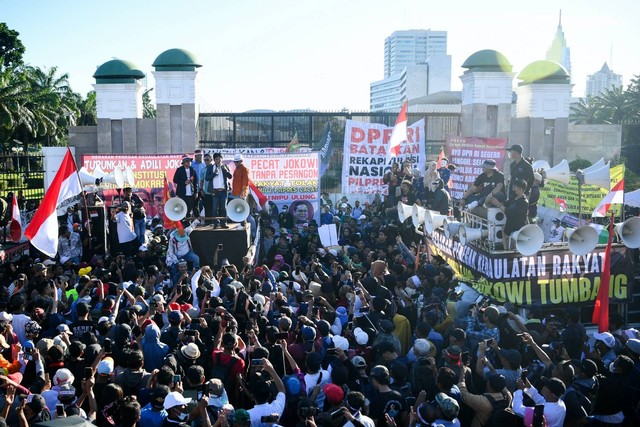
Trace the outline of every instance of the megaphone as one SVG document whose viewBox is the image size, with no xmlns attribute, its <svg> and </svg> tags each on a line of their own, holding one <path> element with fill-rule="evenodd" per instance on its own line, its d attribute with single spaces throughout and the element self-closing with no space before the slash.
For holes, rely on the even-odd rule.
<svg viewBox="0 0 640 427">
<path fill-rule="evenodd" d="M 399 201 L 397 205 L 398 216 L 400 223 L 404 223 L 404 221 L 412 216 L 413 207 L 410 205 L 405 204 L 400 201 Z"/>
<path fill-rule="evenodd" d="M 135 187 L 135 176 L 133 171 L 131 167 L 127 166 L 125 169 L 125 171 L 124 175 L 126 184 L 133 188 Z"/>
<path fill-rule="evenodd" d="M 534 224 L 529 224 L 512 233 L 510 237 L 515 242 L 517 251 L 522 255 L 529 256 L 536 254 L 541 249 L 544 242 L 544 233 L 540 227 Z"/>
<path fill-rule="evenodd" d="M 111 184 L 116 186 L 116 188 L 123 188 L 125 184 L 125 179 L 122 171 L 120 167 L 116 166 L 113 171 L 113 172 L 103 177 L 102 182 L 104 184 Z"/>
<path fill-rule="evenodd" d="M 569 247 L 570 251 L 576 255 L 583 256 L 592 251 L 593 251 L 598 243 L 599 236 L 597 231 L 591 226 L 586 225 L 575 229 L 566 229 L 565 234 L 568 238 Z"/>
<path fill-rule="evenodd" d="M 487 221 L 492 222 L 497 225 L 502 225 L 506 224 L 506 215 L 498 208 L 488 208 L 487 211 Z"/>
<path fill-rule="evenodd" d="M 250 212 L 250 208 L 248 204 L 245 200 L 241 199 L 233 199 L 228 203 L 226 208 L 229 219 L 234 222 L 242 222 L 248 217 Z"/>
<path fill-rule="evenodd" d="M 103 178 L 107 175 L 101 167 L 102 166 L 98 165 L 94 168 L 93 172 L 93 176 L 94 176 L 97 178 Z"/>
<path fill-rule="evenodd" d="M 165 214 L 168 219 L 172 221 L 181 221 L 186 216 L 187 212 L 187 206 L 186 202 L 178 197 L 171 197 L 165 204 L 164 208 Z"/>
<path fill-rule="evenodd" d="M 432 234 L 436 228 L 442 227 L 444 221 L 447 217 L 446 215 L 442 215 L 435 211 L 427 210 L 426 209 L 424 221 L 425 225 L 424 228 L 427 233 Z"/>
<path fill-rule="evenodd" d="M 96 177 L 89 173 L 87 169 L 83 167 L 78 171 L 78 175 L 80 179 L 82 186 L 86 186 L 93 185 L 98 186 L 102 183 L 102 178 Z"/>
<path fill-rule="evenodd" d="M 465 224 L 459 226 L 458 232 L 460 243 L 465 246 L 469 243 L 476 240 L 480 239 L 480 238 L 488 236 L 488 230 L 480 228 L 472 228 Z"/>
<path fill-rule="evenodd" d="M 546 160 L 535 160 L 532 165 L 532 169 L 535 171 L 542 169 L 542 170 L 546 170 L 551 168 L 549 164 Z"/>
<path fill-rule="evenodd" d="M 459 229 L 464 223 L 446 218 L 443 222 L 442 226 L 444 231 L 444 234 L 446 238 L 451 239 L 453 236 L 458 235 Z"/>
<path fill-rule="evenodd" d="M 427 209 L 424 208 L 416 204 L 414 204 L 412 208 L 412 212 L 411 216 L 412 218 L 412 222 L 415 228 L 419 228 L 419 227 L 425 220 L 425 214 Z"/>
<path fill-rule="evenodd" d="M 615 225 L 614 229 L 622 241 L 624 245 L 631 249 L 635 249 L 640 248 L 640 217 L 631 217 L 622 223 Z"/>
<path fill-rule="evenodd" d="M 585 173 L 587 173 L 592 172 L 601 168 L 606 165 L 605 164 L 604 158 L 601 158 L 590 166 L 584 169 L 581 170 Z"/>
<path fill-rule="evenodd" d="M 580 184 L 595 185 L 610 191 L 611 189 L 610 169 L 609 162 L 603 166 L 597 169 L 589 171 L 583 170 L 577 170 L 577 176 Z"/>
<path fill-rule="evenodd" d="M 569 164 L 567 160 L 563 159 L 559 164 L 549 169 L 543 170 L 541 174 L 544 179 L 558 181 L 566 185 L 568 185 L 570 181 L 570 173 Z"/>
</svg>

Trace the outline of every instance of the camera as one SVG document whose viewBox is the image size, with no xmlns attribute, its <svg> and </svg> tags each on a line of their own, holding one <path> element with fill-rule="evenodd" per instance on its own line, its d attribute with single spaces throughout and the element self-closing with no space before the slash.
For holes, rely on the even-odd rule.
<svg viewBox="0 0 640 427">
<path fill-rule="evenodd" d="M 251 364 L 254 366 L 263 366 L 263 360 L 261 359 L 251 359 Z"/>
<path fill-rule="evenodd" d="M 281 332 L 274 334 L 274 339 L 277 340 L 287 339 L 288 337 L 288 333 L 286 332 Z"/>
<path fill-rule="evenodd" d="M 318 408 L 316 407 L 303 407 L 298 410 L 299 415 L 302 417 L 306 418 L 316 416 L 318 412 Z"/>
<path fill-rule="evenodd" d="M 58 417 L 64 417 L 65 413 L 65 409 L 63 404 L 56 404 L 56 413 Z"/>
</svg>

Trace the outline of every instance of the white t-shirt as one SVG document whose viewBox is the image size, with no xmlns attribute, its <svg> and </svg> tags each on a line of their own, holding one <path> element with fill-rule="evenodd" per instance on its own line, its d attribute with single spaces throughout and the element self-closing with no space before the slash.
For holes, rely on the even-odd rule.
<svg viewBox="0 0 640 427">
<path fill-rule="evenodd" d="M 119 243 L 126 243 L 138 238 L 132 228 L 132 218 L 125 212 L 120 212 L 116 215 L 117 229 L 118 239 Z"/>
<path fill-rule="evenodd" d="M 354 418 L 360 422 L 366 427 L 375 427 L 375 424 L 371 418 L 365 415 L 363 415 L 359 412 L 357 412 L 354 416 Z M 347 423 L 345 423 L 343 427 L 355 427 L 353 423 L 351 421 L 347 421 Z"/>
<path fill-rule="evenodd" d="M 277 414 L 281 416 L 284 410 L 286 402 L 286 396 L 283 392 L 278 392 L 277 396 L 271 403 L 267 403 L 256 405 L 251 409 L 248 410 L 249 415 L 251 420 L 251 427 L 262 427 L 261 417 L 270 415 Z"/>
</svg>

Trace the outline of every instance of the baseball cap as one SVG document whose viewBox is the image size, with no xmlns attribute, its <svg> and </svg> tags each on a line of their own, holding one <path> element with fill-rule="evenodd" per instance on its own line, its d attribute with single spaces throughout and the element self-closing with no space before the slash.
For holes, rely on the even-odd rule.
<svg viewBox="0 0 640 427">
<path fill-rule="evenodd" d="M 496 164 L 495 160 L 491 159 L 486 159 L 482 165 L 482 168 L 487 169 L 496 169 Z"/>
<path fill-rule="evenodd" d="M 626 341 L 625 346 L 632 352 L 637 355 L 640 355 L 640 340 L 633 338 Z"/>
<path fill-rule="evenodd" d="M 506 386 L 506 380 L 504 376 L 500 374 L 494 374 L 490 376 L 489 375 L 488 381 L 494 391 L 499 391 L 503 390 Z"/>
<path fill-rule="evenodd" d="M 600 333 L 594 333 L 594 335 L 593 336 L 595 340 L 602 341 L 607 347 L 612 348 L 615 346 L 615 339 L 611 333 L 609 332 L 604 332 Z"/>
<path fill-rule="evenodd" d="M 171 392 L 166 396 L 164 400 L 163 407 L 166 411 L 176 406 L 180 406 L 188 404 L 193 400 L 190 398 L 185 398 L 181 393 L 177 392 Z"/>
<path fill-rule="evenodd" d="M 523 146 L 519 144 L 515 144 L 506 150 L 511 151 L 515 151 L 521 154 L 522 154 L 523 150 Z"/>
<path fill-rule="evenodd" d="M 560 397 L 566 392 L 566 387 L 564 383 L 560 379 L 555 377 L 550 379 L 543 376 L 541 380 L 543 385 L 549 389 L 555 396 Z"/>
<path fill-rule="evenodd" d="M 170 391 L 168 387 L 163 385 L 157 385 L 150 391 L 150 401 L 151 405 L 157 408 L 163 408 L 164 402 Z"/>
<path fill-rule="evenodd" d="M 454 399 L 443 393 L 438 393 L 436 396 L 436 401 L 444 415 L 449 419 L 453 419 L 457 417 L 460 408 L 458 404 Z"/>
<path fill-rule="evenodd" d="M 60 387 L 58 391 L 58 400 L 61 402 L 66 402 L 73 401 L 75 398 L 76 390 L 74 386 L 68 383 L 61 386 Z"/>
<path fill-rule="evenodd" d="M 337 385 L 332 383 L 328 383 L 323 386 L 323 391 L 327 399 L 330 403 L 335 404 L 340 403 L 344 398 L 344 392 L 341 387 Z"/>
<path fill-rule="evenodd" d="M 370 376 L 372 378 L 388 378 L 391 376 L 387 367 L 383 365 L 376 365 L 371 369 Z"/>
<path fill-rule="evenodd" d="M 249 422 L 251 419 L 250 415 L 247 410 L 243 409 L 237 409 L 234 413 L 234 423 L 237 422 Z"/>
<path fill-rule="evenodd" d="M 105 357 L 99 364 L 97 368 L 97 373 L 100 375 L 104 375 L 106 376 L 111 374 L 114 370 L 114 362 L 112 358 L 110 357 Z"/>
<path fill-rule="evenodd" d="M 354 356 L 351 360 L 352 364 L 357 368 L 366 368 L 366 363 L 365 359 L 361 356 Z"/>
<path fill-rule="evenodd" d="M 38 413 L 42 411 L 46 408 L 46 403 L 44 398 L 39 394 L 31 394 L 26 397 L 26 404 L 33 412 Z"/>
</svg>

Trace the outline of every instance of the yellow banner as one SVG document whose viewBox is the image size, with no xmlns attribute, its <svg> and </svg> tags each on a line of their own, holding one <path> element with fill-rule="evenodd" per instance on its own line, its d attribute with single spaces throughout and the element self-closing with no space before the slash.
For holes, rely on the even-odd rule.
<svg viewBox="0 0 640 427">
<path fill-rule="evenodd" d="M 555 199 L 558 198 L 566 200 L 567 212 L 578 214 L 579 197 L 578 181 L 576 177 L 572 176 L 568 185 L 552 180 L 546 181 L 543 189 L 542 187 L 538 205 L 554 209 L 559 209 L 559 206 Z M 590 215 L 600 202 L 610 191 L 594 185 L 582 185 L 582 214 L 586 214 Z M 611 187 L 614 187 L 618 182 L 624 178 L 625 168 L 623 164 L 612 167 L 610 170 Z"/>
</svg>

